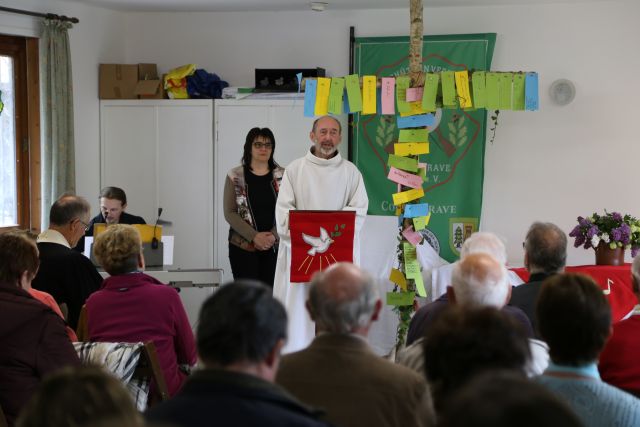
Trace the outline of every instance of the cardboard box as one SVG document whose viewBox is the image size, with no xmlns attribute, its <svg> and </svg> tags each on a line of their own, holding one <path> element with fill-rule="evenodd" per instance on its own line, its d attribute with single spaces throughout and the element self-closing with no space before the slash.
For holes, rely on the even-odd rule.
<svg viewBox="0 0 640 427">
<path fill-rule="evenodd" d="M 120 64 L 100 64 L 99 71 L 99 99 L 138 99 L 134 92 L 138 81 L 138 65 Z"/>
<path fill-rule="evenodd" d="M 161 99 L 166 98 L 163 82 L 158 76 L 156 64 L 100 64 L 99 73 L 99 99 Z"/>
</svg>

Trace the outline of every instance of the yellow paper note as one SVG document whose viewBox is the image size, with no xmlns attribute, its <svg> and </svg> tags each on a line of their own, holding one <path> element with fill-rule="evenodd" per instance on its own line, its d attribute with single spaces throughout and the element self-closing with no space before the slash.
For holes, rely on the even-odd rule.
<svg viewBox="0 0 640 427">
<path fill-rule="evenodd" d="M 404 112 L 400 111 L 400 116 L 403 117 L 425 114 L 430 112 L 422 108 L 422 102 L 420 101 L 415 101 L 413 102 L 409 102 L 407 103 L 409 108 L 408 111 Z"/>
<path fill-rule="evenodd" d="M 396 206 L 406 203 L 413 200 L 418 199 L 424 196 L 424 191 L 421 187 L 420 189 L 413 189 L 406 191 L 401 192 L 392 194 L 393 201 Z"/>
<path fill-rule="evenodd" d="M 431 213 L 429 213 L 425 218 L 425 226 L 428 226 L 430 221 L 431 215 Z"/>
<path fill-rule="evenodd" d="M 421 143 L 398 143 L 394 144 L 394 154 L 400 156 L 404 156 L 425 154 L 429 153 L 429 142 L 423 142 Z"/>
<path fill-rule="evenodd" d="M 328 114 L 328 105 L 330 90 L 330 84 L 331 80 L 330 78 L 318 77 L 317 82 L 316 101 L 314 113 L 317 116 L 322 116 Z"/>
<path fill-rule="evenodd" d="M 363 115 L 370 114 L 376 114 L 377 99 L 376 97 L 377 93 L 376 86 L 376 76 L 363 76 L 363 106 L 362 113 Z"/>
<path fill-rule="evenodd" d="M 460 106 L 460 108 L 471 108 L 472 104 L 470 92 L 468 72 L 466 70 L 462 71 L 455 71 L 455 77 L 456 89 Z"/>
<path fill-rule="evenodd" d="M 417 217 L 413 218 L 414 230 L 418 231 L 421 230 L 425 229 L 426 225 L 426 216 L 420 216 L 422 217 Z"/>
<path fill-rule="evenodd" d="M 396 269 L 392 269 L 390 273 L 389 280 L 397 285 L 402 289 L 405 291 L 407 290 L 406 278 L 402 272 Z"/>
</svg>

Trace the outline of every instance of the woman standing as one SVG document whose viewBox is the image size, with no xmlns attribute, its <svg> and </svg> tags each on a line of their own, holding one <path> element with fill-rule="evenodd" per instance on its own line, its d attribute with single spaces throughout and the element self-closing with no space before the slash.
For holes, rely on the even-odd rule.
<svg viewBox="0 0 640 427">
<path fill-rule="evenodd" d="M 270 129 L 254 127 L 247 135 L 241 165 L 230 170 L 227 176 L 224 191 L 224 213 L 226 221 L 230 224 L 229 241 L 229 258 L 234 279 L 246 278 L 259 280 L 272 287 L 275 273 L 278 239 L 275 226 L 275 205 L 279 187 L 284 171 L 274 160 L 275 142 L 274 136 Z"/>
</svg>

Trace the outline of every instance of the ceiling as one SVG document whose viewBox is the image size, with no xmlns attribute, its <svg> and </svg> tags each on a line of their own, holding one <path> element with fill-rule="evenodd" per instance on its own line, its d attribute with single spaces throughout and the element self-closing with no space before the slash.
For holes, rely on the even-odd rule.
<svg viewBox="0 0 640 427">
<path fill-rule="evenodd" d="M 217 12 L 240 11 L 303 11 L 310 10 L 311 0 L 73 0 L 80 3 L 90 4 L 111 9 L 126 11 L 161 12 L 179 11 L 186 12 L 197 12 L 202 11 Z M 516 5 L 551 3 L 584 3 L 593 2 L 593 0 L 424 0 L 424 7 L 467 6 Z M 409 8 L 409 0 L 323 0 L 328 3 L 326 10 L 390 9 Z"/>
</svg>

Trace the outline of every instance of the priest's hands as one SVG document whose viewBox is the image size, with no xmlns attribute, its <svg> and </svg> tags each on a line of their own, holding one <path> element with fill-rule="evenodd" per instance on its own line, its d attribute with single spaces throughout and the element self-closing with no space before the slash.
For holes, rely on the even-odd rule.
<svg viewBox="0 0 640 427">
<path fill-rule="evenodd" d="M 275 244 L 276 240 L 275 236 L 270 232 L 258 232 L 254 238 L 253 241 L 255 248 L 262 251 L 270 249 Z"/>
</svg>

